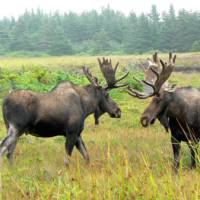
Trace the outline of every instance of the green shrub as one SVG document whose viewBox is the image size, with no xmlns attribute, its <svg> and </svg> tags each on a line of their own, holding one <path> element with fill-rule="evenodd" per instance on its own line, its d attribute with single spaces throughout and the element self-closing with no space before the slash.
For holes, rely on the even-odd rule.
<svg viewBox="0 0 200 200">
<path fill-rule="evenodd" d="M 0 74 L 0 94 L 2 98 L 9 90 L 24 89 L 26 89 L 41 92 L 45 92 L 49 91 L 53 88 L 59 83 L 65 81 L 71 81 L 76 84 L 81 85 L 85 85 L 89 84 L 88 80 L 87 79 L 83 74 L 75 73 L 74 71 L 54 70 L 50 70 L 43 68 L 32 68 L 31 70 L 28 68 L 23 68 L 16 70 L 5 68 L 1 69 Z M 131 75 L 125 80 L 123 81 L 128 83 L 134 88 L 141 91 L 143 86 L 132 78 L 133 74 L 132 72 Z M 119 90 L 118 89 L 112 90 L 111 94 L 114 98 L 118 98 L 118 99 L 123 95 L 121 95 L 124 90 L 123 88 Z M 139 79 L 143 79 L 142 74 L 138 72 L 133 75 Z M 101 83 L 106 81 L 103 81 L 100 79 Z"/>
</svg>

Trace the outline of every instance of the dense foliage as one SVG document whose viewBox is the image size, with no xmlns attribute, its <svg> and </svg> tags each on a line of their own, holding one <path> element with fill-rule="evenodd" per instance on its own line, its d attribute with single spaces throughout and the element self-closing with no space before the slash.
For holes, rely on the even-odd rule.
<svg viewBox="0 0 200 200">
<path fill-rule="evenodd" d="M 28 68 L 21 67 L 23 68 L 16 69 L 12 69 L 2 68 L 0 71 L 0 101 L 1 103 L 1 98 L 5 97 L 5 95 L 7 95 L 9 91 L 20 89 L 26 89 L 35 91 L 40 92 L 47 92 L 51 90 L 58 84 L 64 81 L 71 81 L 76 84 L 81 85 L 85 85 L 89 84 L 89 83 L 86 77 L 81 73 L 77 73 L 77 71 L 75 70 L 64 70 L 60 69 L 56 70 L 50 70 L 43 68 L 39 67 L 31 68 L 32 69 Z M 142 90 L 142 86 L 136 81 L 130 77 L 126 81 L 135 88 L 139 90 Z M 120 97 L 119 93 L 124 92 L 121 90 L 114 90 L 110 93 L 114 96 L 119 99 Z M 143 77 L 141 73 L 139 72 L 134 72 L 134 74 L 137 78 L 142 79 Z M 102 85 L 106 84 L 102 82 L 105 82 L 101 76 L 100 78 Z M 133 74 L 133 72 L 130 72 L 130 74 Z"/>
<path fill-rule="evenodd" d="M 137 16 L 133 11 L 127 16 L 108 7 L 102 9 L 100 13 L 94 10 L 78 14 L 71 12 L 63 14 L 57 13 L 46 14 L 42 10 L 32 11 L 27 11 L 17 19 L 13 18 L 5 18 L 0 20 L 0 54 L 7 54 L 12 53 L 12 55 L 24 54 L 31 55 L 57 55 L 88 54 L 92 55 L 101 54 L 107 54 L 140 53 L 158 50 L 165 52 L 170 50 L 183 52 L 190 51 L 200 51 L 200 12 L 189 12 L 182 9 L 176 16 L 173 6 L 170 7 L 169 11 L 161 14 L 158 13 L 156 6 L 153 5 L 150 13 Z"/>
</svg>

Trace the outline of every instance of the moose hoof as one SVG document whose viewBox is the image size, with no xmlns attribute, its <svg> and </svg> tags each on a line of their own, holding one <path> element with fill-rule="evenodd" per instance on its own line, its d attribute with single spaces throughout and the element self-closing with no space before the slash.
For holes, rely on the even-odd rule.
<svg viewBox="0 0 200 200">
<path fill-rule="evenodd" d="M 69 159 L 68 158 L 64 158 L 64 165 L 67 167 L 69 167 Z"/>
</svg>

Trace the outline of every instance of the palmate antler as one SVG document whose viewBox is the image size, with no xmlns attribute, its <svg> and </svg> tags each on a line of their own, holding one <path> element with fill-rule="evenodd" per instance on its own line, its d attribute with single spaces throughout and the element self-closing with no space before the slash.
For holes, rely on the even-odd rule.
<svg viewBox="0 0 200 200">
<path fill-rule="evenodd" d="M 87 67 L 83 66 L 83 71 L 85 75 L 92 85 L 97 86 L 97 87 L 100 86 L 98 79 L 99 78 L 97 78 L 91 74 L 91 73 Z"/>
<path fill-rule="evenodd" d="M 161 70 L 161 68 L 157 52 L 155 52 L 155 55 L 154 53 L 152 57 L 153 57 L 152 61 L 149 57 L 147 60 L 148 61 L 148 65 L 147 67 L 143 67 L 145 66 L 141 64 L 141 65 L 138 66 L 143 70 L 145 79 L 145 81 L 148 81 L 154 83 L 156 78 L 155 73 L 152 72 L 151 68 L 158 72 L 162 71 Z"/>
<path fill-rule="evenodd" d="M 115 64 L 115 68 L 112 67 L 112 63 L 111 60 L 106 59 L 103 57 L 102 61 L 98 58 L 99 65 L 102 73 L 107 83 L 107 86 L 105 86 L 106 91 L 107 90 L 115 88 L 123 87 L 128 85 L 129 84 L 125 83 L 117 85 L 117 83 L 121 81 L 128 76 L 129 72 L 128 72 L 120 78 L 119 79 L 115 79 L 117 78 L 115 77 L 117 69 L 119 65 L 119 62 L 117 62 L 116 66 Z"/>
<path fill-rule="evenodd" d="M 162 68 L 160 73 L 156 71 L 156 70 L 151 67 L 150 68 L 151 71 L 155 74 L 156 78 L 156 79 L 155 83 L 150 83 L 144 80 L 139 80 L 134 77 L 134 79 L 143 84 L 145 84 L 153 88 L 153 93 L 149 94 L 142 93 L 134 89 L 129 86 L 127 91 L 128 91 L 129 94 L 133 96 L 141 99 L 145 99 L 152 96 L 159 95 L 160 90 L 163 85 L 167 80 L 170 76 L 174 69 L 175 65 L 176 55 L 172 56 L 172 53 L 169 53 L 169 64 L 165 63 L 161 60 L 160 61 Z"/>
</svg>

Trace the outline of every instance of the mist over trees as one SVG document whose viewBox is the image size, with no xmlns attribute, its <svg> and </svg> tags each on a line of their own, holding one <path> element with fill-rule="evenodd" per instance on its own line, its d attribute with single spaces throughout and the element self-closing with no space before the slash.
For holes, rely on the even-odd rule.
<svg viewBox="0 0 200 200">
<path fill-rule="evenodd" d="M 94 10 L 77 14 L 72 12 L 63 14 L 57 12 L 48 14 L 39 9 L 36 11 L 27 11 L 17 19 L 13 18 L 5 18 L 0 20 L 0 54 L 7 54 L 11 52 L 18 52 L 23 53 L 28 52 L 32 55 L 37 54 L 61 55 L 84 54 L 90 55 L 105 54 L 128 54 L 149 52 L 157 50 L 165 52 L 168 51 L 184 52 L 189 51 L 200 51 L 200 12 L 189 12 L 183 9 L 176 14 L 172 5 L 167 12 L 161 13 L 157 12 L 157 7 L 153 5 L 149 14 L 142 14 L 138 16 L 132 11 L 127 17 L 124 14 L 109 7 L 103 8 L 100 13 Z"/>
</svg>

